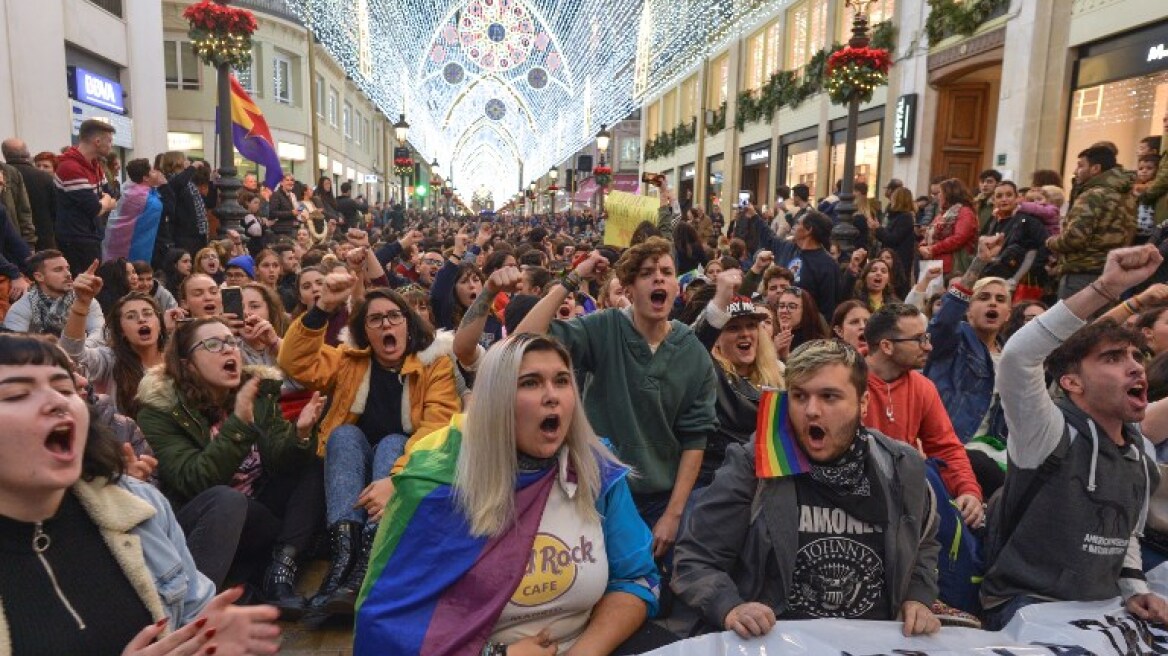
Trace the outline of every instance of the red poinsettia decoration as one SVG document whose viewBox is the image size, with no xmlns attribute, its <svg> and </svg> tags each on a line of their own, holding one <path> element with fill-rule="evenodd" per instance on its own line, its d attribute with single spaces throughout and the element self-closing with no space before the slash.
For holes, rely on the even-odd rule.
<svg viewBox="0 0 1168 656">
<path fill-rule="evenodd" d="M 211 0 L 203 0 L 188 7 L 183 13 L 183 17 L 189 21 L 192 27 L 211 32 L 224 32 L 234 34 L 241 34 L 252 35 L 258 28 L 254 15 L 248 10 L 220 4 Z"/>
<path fill-rule="evenodd" d="M 887 75 L 892 64 L 891 55 L 887 49 L 865 47 L 861 48 L 855 48 L 848 46 L 837 51 L 829 57 L 826 66 L 825 73 L 830 76 L 839 68 L 854 65 L 879 71 L 882 75 Z"/>
<path fill-rule="evenodd" d="M 599 187 L 606 188 L 612 181 L 612 167 L 603 165 L 602 166 L 598 166 L 593 169 L 593 176 Z"/>
<path fill-rule="evenodd" d="M 413 163 L 412 159 L 408 157 L 399 157 L 394 159 L 394 165 L 398 167 L 412 167 Z"/>
<path fill-rule="evenodd" d="M 596 166 L 593 170 L 594 175 L 612 175 L 612 168 L 609 166 Z"/>
<path fill-rule="evenodd" d="M 554 193 L 556 192 L 560 189 L 557 185 L 553 184 L 546 187 L 546 191 L 549 193 Z"/>
</svg>

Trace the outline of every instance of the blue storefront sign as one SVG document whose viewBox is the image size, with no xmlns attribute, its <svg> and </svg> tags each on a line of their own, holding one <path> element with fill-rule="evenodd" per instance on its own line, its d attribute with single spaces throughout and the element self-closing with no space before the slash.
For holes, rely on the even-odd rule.
<svg viewBox="0 0 1168 656">
<path fill-rule="evenodd" d="M 70 89 L 72 97 L 81 102 L 124 115 L 125 111 L 122 87 L 120 83 L 96 74 L 79 67 L 70 67 L 71 80 Z"/>
</svg>

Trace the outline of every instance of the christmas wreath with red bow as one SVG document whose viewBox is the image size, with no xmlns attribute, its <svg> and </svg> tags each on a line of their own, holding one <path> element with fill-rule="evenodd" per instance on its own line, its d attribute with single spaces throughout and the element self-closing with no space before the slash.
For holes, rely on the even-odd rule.
<svg viewBox="0 0 1168 656">
<path fill-rule="evenodd" d="M 832 102 L 836 104 L 845 105 L 855 98 L 862 104 L 870 101 L 876 87 L 886 84 L 889 70 L 892 64 L 891 54 L 886 49 L 865 47 L 857 48 L 847 46 L 831 54 L 826 63 L 824 85 Z"/>
<path fill-rule="evenodd" d="M 238 69 L 243 68 L 249 64 L 252 58 L 252 36 L 258 28 L 254 14 L 246 9 L 231 7 L 208 0 L 202 0 L 186 8 L 182 14 L 189 24 L 188 35 L 195 53 L 203 62 L 216 67 L 222 64 Z"/>
</svg>

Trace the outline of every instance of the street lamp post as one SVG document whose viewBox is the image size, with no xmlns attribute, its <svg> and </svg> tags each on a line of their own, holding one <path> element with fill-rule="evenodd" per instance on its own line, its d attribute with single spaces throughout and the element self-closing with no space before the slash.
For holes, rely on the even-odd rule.
<svg viewBox="0 0 1168 656">
<path fill-rule="evenodd" d="M 237 194 L 242 185 L 241 181 L 237 178 L 237 170 L 234 164 L 234 153 L 231 102 L 231 88 L 230 84 L 231 68 L 229 63 L 224 62 L 217 65 L 217 99 L 218 109 L 217 128 L 219 136 L 219 179 L 216 183 L 219 199 L 214 211 L 220 222 L 220 231 L 240 230 L 242 217 L 248 212 L 238 204 Z M 218 4 L 226 6 L 230 0 L 216 0 Z M 216 236 L 208 235 L 209 239 Z"/>
<path fill-rule="evenodd" d="M 854 180 L 860 98 L 853 96 L 848 103 L 844 159 L 841 189 L 836 210 L 838 222 L 833 231 L 833 238 L 838 242 L 842 251 L 852 251 L 855 246 L 854 240 L 859 237 L 859 232 L 851 223 L 856 207 L 854 200 Z M 847 0 L 847 5 L 854 10 L 853 33 L 848 45 L 853 48 L 864 48 L 869 45 L 867 8 L 871 0 Z"/>
<path fill-rule="evenodd" d="M 431 179 L 437 179 L 439 167 L 439 163 L 435 156 L 431 163 Z M 432 184 L 428 194 L 430 198 L 431 210 L 437 210 L 437 205 L 436 199 L 434 196 L 437 190 L 433 189 L 434 184 Z"/>
<path fill-rule="evenodd" d="M 410 127 L 405 117 L 404 113 L 400 113 L 398 121 L 393 126 L 395 136 L 399 144 L 399 149 L 405 149 L 408 132 Z M 400 168 L 399 173 L 401 181 L 401 195 L 403 203 L 403 210 L 408 209 L 408 196 L 406 192 L 406 172 L 404 168 Z"/>
<path fill-rule="evenodd" d="M 549 169 L 548 176 L 550 183 L 549 187 L 554 187 L 558 178 L 558 169 L 554 166 Z M 554 219 L 556 205 L 556 190 L 549 190 L 550 204 L 550 213 Z"/>
<path fill-rule="evenodd" d="M 599 166 L 606 166 L 606 155 L 611 137 L 606 124 L 602 124 L 601 129 L 596 138 L 596 142 L 599 158 Z M 599 189 L 599 196 L 598 211 L 601 216 L 604 212 L 605 194 L 605 189 L 602 185 Z"/>
</svg>

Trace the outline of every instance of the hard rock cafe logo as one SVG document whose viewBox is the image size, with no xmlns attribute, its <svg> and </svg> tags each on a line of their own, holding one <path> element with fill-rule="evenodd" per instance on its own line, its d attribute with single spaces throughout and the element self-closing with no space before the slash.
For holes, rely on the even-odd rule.
<svg viewBox="0 0 1168 656">
<path fill-rule="evenodd" d="M 581 536 L 577 545 L 571 547 L 557 537 L 546 533 L 538 533 L 535 538 L 525 574 L 510 601 L 518 606 L 529 607 L 545 604 L 555 600 L 567 593 L 575 583 L 580 565 L 597 562 L 593 553 L 593 542 Z"/>
<path fill-rule="evenodd" d="M 883 564 L 872 549 L 854 540 L 836 537 L 817 539 L 800 549 L 794 574 L 794 585 L 799 586 L 801 594 L 795 597 L 799 600 L 792 606 L 818 617 L 857 617 L 871 610 L 879 596 L 883 578 Z"/>
</svg>

